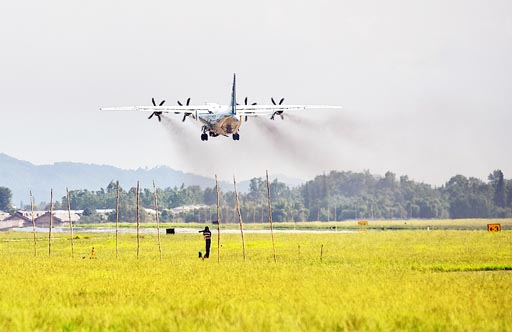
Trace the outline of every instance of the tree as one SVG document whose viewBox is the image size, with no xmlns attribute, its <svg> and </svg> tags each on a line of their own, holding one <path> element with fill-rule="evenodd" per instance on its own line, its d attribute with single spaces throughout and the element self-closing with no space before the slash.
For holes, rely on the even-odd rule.
<svg viewBox="0 0 512 332">
<path fill-rule="evenodd" d="M 217 201 L 216 190 L 215 188 L 211 188 L 209 187 L 204 190 L 204 192 L 203 199 L 205 204 L 208 205 L 215 205 Z"/>
<path fill-rule="evenodd" d="M 11 210 L 12 209 L 11 205 L 12 193 L 10 189 L 6 187 L 0 187 L 0 210 L 6 212 Z"/>
<path fill-rule="evenodd" d="M 82 215 L 80 219 L 80 223 L 96 223 L 100 221 L 100 217 L 99 216 L 94 208 L 86 207 L 83 211 Z"/>
<path fill-rule="evenodd" d="M 450 217 L 453 218 L 487 218 L 493 216 L 493 192 L 491 186 L 476 178 L 467 178 L 461 175 L 456 175 L 449 180 L 443 189 L 443 191 L 449 203 Z"/>
<path fill-rule="evenodd" d="M 494 204 L 498 207 L 503 208 L 507 206 L 506 197 L 506 189 L 505 185 L 503 172 L 500 170 L 496 170 L 488 176 L 489 180 L 494 189 Z"/>
</svg>

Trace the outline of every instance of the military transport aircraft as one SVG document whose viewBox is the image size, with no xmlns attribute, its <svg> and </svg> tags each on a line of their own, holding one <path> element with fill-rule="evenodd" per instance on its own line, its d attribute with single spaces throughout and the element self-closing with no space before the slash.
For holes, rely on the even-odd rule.
<svg viewBox="0 0 512 332">
<path fill-rule="evenodd" d="M 221 105 L 213 103 L 207 103 L 203 105 L 190 105 L 190 98 L 188 98 L 184 106 L 179 100 L 177 106 L 163 106 L 165 99 L 157 105 L 153 97 L 152 102 L 153 106 L 141 106 L 111 107 L 99 108 L 103 111 L 131 111 L 152 112 L 147 119 L 151 119 L 154 115 L 160 121 L 163 114 L 168 113 L 183 114 L 183 123 L 190 115 L 193 119 L 198 120 L 202 123 L 201 141 L 207 141 L 209 137 L 216 137 L 220 135 L 227 136 L 232 135 L 233 140 L 240 140 L 239 130 L 244 118 L 246 122 L 249 117 L 268 115 L 272 121 L 277 115 L 284 119 L 283 113 L 311 109 L 341 109 L 341 107 L 335 106 L 307 105 L 283 105 L 284 97 L 277 102 L 271 97 L 272 105 L 259 105 L 256 103 L 248 104 L 248 98 L 246 97 L 243 105 L 239 105 L 236 101 L 236 75 L 234 73 L 232 89 L 231 100 L 229 105 Z"/>
</svg>

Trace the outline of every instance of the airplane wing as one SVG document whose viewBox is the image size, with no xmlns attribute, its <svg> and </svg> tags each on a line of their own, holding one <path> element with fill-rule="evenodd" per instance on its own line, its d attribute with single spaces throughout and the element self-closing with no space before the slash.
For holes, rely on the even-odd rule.
<svg viewBox="0 0 512 332">
<path fill-rule="evenodd" d="M 198 115 L 205 114 L 213 112 L 213 107 L 209 105 L 193 105 L 189 106 L 187 105 L 185 106 L 136 106 L 114 107 L 108 107 L 100 108 L 101 111 L 130 111 L 147 112 L 151 113 L 147 119 L 151 119 L 155 115 L 159 122 L 162 120 L 161 116 L 165 113 L 183 114 L 183 118 L 182 121 L 184 122 L 189 115 L 194 119 L 198 119 Z"/>
<path fill-rule="evenodd" d="M 274 119 L 275 115 L 280 115 L 283 119 L 283 112 L 289 112 L 302 111 L 310 109 L 339 109 L 343 108 L 338 106 L 316 105 L 240 105 L 236 107 L 237 114 L 244 116 L 254 116 L 269 115 L 272 120 Z"/>
<path fill-rule="evenodd" d="M 183 113 L 181 114 L 189 113 L 193 113 L 197 112 L 201 114 L 204 113 L 211 113 L 212 109 L 209 105 L 202 105 L 198 106 L 135 106 L 113 107 L 103 107 L 99 109 L 102 111 L 132 111 L 165 113 Z"/>
</svg>

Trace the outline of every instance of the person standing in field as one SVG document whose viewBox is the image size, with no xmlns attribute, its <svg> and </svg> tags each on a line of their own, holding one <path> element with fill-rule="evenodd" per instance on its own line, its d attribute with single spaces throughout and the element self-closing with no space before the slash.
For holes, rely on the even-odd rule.
<svg viewBox="0 0 512 332">
<path fill-rule="evenodd" d="M 203 233 L 204 239 L 205 239 L 206 249 L 205 253 L 203 257 L 205 258 L 209 258 L 210 249 L 211 245 L 211 230 L 210 232 L 208 225 L 207 227 L 206 225 L 204 230 L 200 230 L 199 233 Z"/>
</svg>

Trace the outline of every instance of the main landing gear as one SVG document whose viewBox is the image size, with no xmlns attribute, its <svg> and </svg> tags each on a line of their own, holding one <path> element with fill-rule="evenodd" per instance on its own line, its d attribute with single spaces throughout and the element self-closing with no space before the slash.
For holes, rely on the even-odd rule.
<svg viewBox="0 0 512 332">
<path fill-rule="evenodd" d="M 237 141 L 238 140 L 240 139 L 240 135 L 238 133 L 234 133 L 232 136 L 233 140 Z"/>
<path fill-rule="evenodd" d="M 205 126 L 203 126 L 202 129 L 201 140 L 204 141 L 208 141 L 208 136 L 207 132 L 208 128 Z"/>
</svg>

